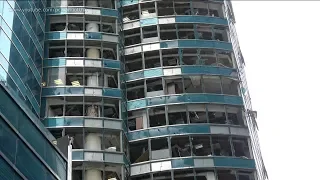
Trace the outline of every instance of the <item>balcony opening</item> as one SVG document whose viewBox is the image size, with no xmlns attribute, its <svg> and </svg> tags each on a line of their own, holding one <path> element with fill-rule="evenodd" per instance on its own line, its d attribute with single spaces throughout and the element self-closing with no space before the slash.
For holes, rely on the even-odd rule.
<svg viewBox="0 0 320 180">
<path fill-rule="evenodd" d="M 149 126 L 152 127 L 162 126 L 166 125 L 166 124 L 165 107 L 152 107 L 154 108 L 150 108 L 148 109 L 149 119 Z"/>
<path fill-rule="evenodd" d="M 144 80 L 138 80 L 140 81 L 128 82 L 127 85 L 127 99 L 130 100 L 138 99 L 143 98 L 145 97 L 144 88 Z"/>
<path fill-rule="evenodd" d="M 131 143 L 130 148 L 130 162 L 133 163 L 137 163 L 147 161 L 149 161 L 149 157 L 148 142 L 147 140 L 144 140 L 140 141 Z"/>
<path fill-rule="evenodd" d="M 160 138 L 158 139 L 151 139 L 151 159 L 154 160 L 161 159 L 170 158 L 170 153 L 169 151 L 167 138 Z"/>
<path fill-rule="evenodd" d="M 123 22 L 125 23 L 130 21 L 139 19 L 139 9 L 138 4 L 134 4 L 136 5 L 126 6 L 124 6 L 123 9 Z"/>
<path fill-rule="evenodd" d="M 235 173 L 235 171 L 231 170 L 218 170 L 217 172 L 217 176 L 219 180 L 235 180 L 237 179 Z"/>
<path fill-rule="evenodd" d="M 104 101 L 103 108 L 103 117 L 108 118 L 118 119 L 119 117 L 119 101 L 115 99 L 108 98 L 104 98 L 103 101 Z"/>
<path fill-rule="evenodd" d="M 179 0 L 181 1 L 179 1 L 175 0 L 177 1 L 174 1 L 175 13 L 177 15 L 192 15 L 191 10 L 191 3 L 189 2 Z"/>
<path fill-rule="evenodd" d="M 134 28 L 136 29 L 132 29 L 124 31 L 125 41 L 125 46 L 131 46 L 129 45 L 139 44 L 141 43 L 141 39 L 140 28 Z"/>
<path fill-rule="evenodd" d="M 210 25 L 201 24 L 197 24 L 196 27 L 196 31 L 198 35 L 198 38 L 201 39 L 208 40 L 212 40 L 212 26 Z"/>
<path fill-rule="evenodd" d="M 82 170 L 72 170 L 72 180 L 76 180 L 83 179 L 82 176 L 83 178 L 82 174 Z"/>
<path fill-rule="evenodd" d="M 187 169 L 189 170 L 175 170 L 174 173 L 174 180 L 194 180 L 194 173 L 192 169 Z"/>
<path fill-rule="evenodd" d="M 213 152 L 215 156 L 231 156 L 232 154 L 229 138 L 228 137 L 220 136 L 212 136 Z"/>
<path fill-rule="evenodd" d="M 70 68 L 66 68 L 66 85 L 69 86 L 84 86 L 83 73 L 83 68 L 77 67 L 74 67 Z"/>
<path fill-rule="evenodd" d="M 116 19 L 108 17 L 106 17 L 102 16 L 102 32 L 107 33 L 116 33 Z"/>
<path fill-rule="evenodd" d="M 177 25 L 178 35 L 179 39 L 195 39 L 195 34 L 193 24 L 179 24 Z"/>
<path fill-rule="evenodd" d="M 197 15 L 206 16 L 208 15 L 208 4 L 205 2 L 192 2 L 193 11 L 193 15 Z"/>
<path fill-rule="evenodd" d="M 153 2 L 149 2 L 147 3 L 142 3 L 140 4 L 141 8 L 141 19 L 148 18 L 156 17 L 157 15 L 156 16 L 155 3 Z"/>
<path fill-rule="evenodd" d="M 115 2 L 117 1 L 111 0 L 102 0 L 98 1 L 100 2 L 100 7 L 112 9 L 115 9 Z"/>
<path fill-rule="evenodd" d="M 209 136 L 194 136 L 190 138 L 192 139 L 191 140 L 193 145 L 193 155 L 198 156 L 212 156 L 210 138 Z"/>
<path fill-rule="evenodd" d="M 198 56 L 198 52 L 197 49 L 183 49 L 182 53 L 183 53 L 182 61 L 183 65 L 198 65 L 199 63 L 198 58 L 199 60 Z"/>
<path fill-rule="evenodd" d="M 64 86 L 66 83 L 66 74 L 65 76 L 66 72 L 66 69 L 64 68 L 51 68 L 49 69 L 48 70 L 48 85 L 46 86 Z"/>
<path fill-rule="evenodd" d="M 102 70 L 104 71 L 103 76 L 104 76 L 103 79 L 103 86 L 105 87 L 114 88 L 118 88 L 118 72 L 116 71 L 111 71 L 106 69 Z"/>
<path fill-rule="evenodd" d="M 126 56 L 125 63 L 126 72 L 130 72 L 139 70 L 143 69 L 142 61 L 142 57 L 141 53 L 136 53 L 138 54 L 133 54 Z"/>
<path fill-rule="evenodd" d="M 223 78 L 221 79 L 222 81 L 222 88 L 223 94 L 232 95 L 237 95 L 238 97 L 239 93 L 238 90 L 238 86 L 239 82 L 235 79 L 229 78 Z"/>
<path fill-rule="evenodd" d="M 216 4 L 214 3 L 209 3 L 209 16 L 216 17 L 224 18 L 223 17 L 222 5 L 217 3 Z"/>
<path fill-rule="evenodd" d="M 187 124 L 187 115 L 186 106 L 184 105 L 170 105 L 172 106 L 168 106 L 168 117 L 169 123 L 170 125 L 181 124 Z"/>
<path fill-rule="evenodd" d="M 183 77 L 184 81 L 184 85 L 185 93 L 202 93 L 202 89 L 201 76 L 185 76 Z"/>
<path fill-rule="evenodd" d="M 160 96 L 164 95 L 164 93 L 162 83 L 162 78 L 155 78 L 151 79 L 147 79 L 146 81 L 147 89 L 147 95 L 145 96 L 149 97 Z"/>
<path fill-rule="evenodd" d="M 145 68 L 146 69 L 152 68 L 161 67 L 160 58 L 160 54 L 158 50 L 156 51 L 144 52 Z"/>
<path fill-rule="evenodd" d="M 173 40 L 178 39 L 177 36 L 177 32 L 176 25 L 174 24 L 162 24 L 164 25 L 160 25 L 160 39 L 163 40 Z"/>
<path fill-rule="evenodd" d="M 106 59 L 113 60 L 117 60 L 116 48 L 104 48 L 103 51 L 103 58 Z M 104 44 L 103 47 L 106 47 Z"/>
<path fill-rule="evenodd" d="M 83 49 L 81 48 L 68 48 L 67 51 L 67 56 L 70 57 L 84 57 L 83 54 Z"/>
<path fill-rule="evenodd" d="M 102 150 L 104 150 L 110 152 L 120 152 L 120 138 L 119 133 L 113 132 L 107 131 L 109 132 L 104 132 L 103 136 L 102 137 Z"/>
<path fill-rule="evenodd" d="M 228 115 L 228 120 L 229 124 L 238 125 L 239 125 L 243 126 L 244 124 L 243 118 L 244 119 L 243 115 L 244 113 L 242 109 L 241 108 L 228 106 L 227 108 L 226 106 L 227 117 Z"/>
<path fill-rule="evenodd" d="M 138 130 L 140 129 L 144 129 L 148 127 L 147 122 L 147 115 L 146 110 L 136 110 L 138 111 L 134 111 L 128 112 L 128 127 L 130 131 Z"/>
<path fill-rule="evenodd" d="M 194 105 L 189 105 L 187 106 L 189 114 L 190 123 L 207 123 L 207 120 L 206 107 L 204 104 L 196 104 Z"/>
<path fill-rule="evenodd" d="M 171 180 L 171 173 L 170 171 L 168 172 L 155 172 L 153 175 L 153 180 Z M 162 168 L 166 168 L 168 167 L 163 167 L 162 165 Z"/>
<path fill-rule="evenodd" d="M 82 99 L 81 97 L 77 98 L 79 97 L 71 98 L 73 97 L 69 97 L 65 100 L 67 100 L 67 103 L 65 107 L 65 116 L 84 116 L 83 103 Z"/>
<path fill-rule="evenodd" d="M 158 37 L 157 26 L 155 25 L 151 26 L 147 26 L 142 28 L 142 34 L 143 36 L 142 43 L 154 42 L 158 41 Z"/>
<path fill-rule="evenodd" d="M 234 147 L 234 152 L 236 157 L 249 158 L 250 158 L 250 153 L 248 143 L 248 139 L 244 138 L 237 138 L 233 137 L 232 139 L 233 149 Z"/>
<path fill-rule="evenodd" d="M 50 48 L 49 51 L 49 58 L 52 58 L 65 57 L 66 51 L 65 53 L 65 48 Z"/>
<path fill-rule="evenodd" d="M 173 1 L 157 1 L 158 15 L 159 16 L 165 16 L 174 15 Z"/>
<path fill-rule="evenodd" d="M 216 56 L 214 50 L 210 49 L 200 49 L 200 59 L 201 65 L 206 65 L 215 66 L 217 65 L 217 61 Z"/>
<path fill-rule="evenodd" d="M 141 175 L 132 177 L 131 175 L 130 179 L 133 180 L 151 180 L 150 174 L 143 174 Z M 170 178 L 169 180 L 171 180 Z"/>
<path fill-rule="evenodd" d="M 172 137 L 171 139 L 172 157 L 184 157 L 189 156 L 191 155 L 191 151 L 189 137 L 187 136 L 180 136 L 176 137 Z"/>
<path fill-rule="evenodd" d="M 51 16 L 49 17 L 50 27 L 50 31 L 65 31 L 66 29 L 66 16 L 64 15 L 60 15 L 62 16 Z"/>
<path fill-rule="evenodd" d="M 66 23 L 53 23 L 55 24 L 51 24 L 50 27 L 50 31 L 65 31 L 66 29 Z"/>
<path fill-rule="evenodd" d="M 216 76 L 203 76 L 204 92 L 207 93 L 221 94 L 222 93 L 221 88 L 221 81 L 220 77 Z"/>
<path fill-rule="evenodd" d="M 216 105 L 207 105 L 208 111 L 208 115 L 209 123 L 218 124 L 226 124 L 226 119 L 227 121 L 226 117 L 225 110 L 224 106 Z"/>
<path fill-rule="evenodd" d="M 47 101 L 47 117 L 58 117 L 63 116 L 64 108 L 64 98 L 62 97 L 57 97 L 51 98 L 51 97 L 49 98 L 48 96 Z"/>
<path fill-rule="evenodd" d="M 166 77 L 164 78 L 166 87 L 166 93 L 167 95 L 172 94 L 182 94 L 183 92 L 183 82 L 181 77 L 178 77 L 173 76 L 169 77 Z"/>
<path fill-rule="evenodd" d="M 233 62 L 231 56 L 231 54 L 226 52 L 219 52 L 217 55 L 218 62 L 218 66 L 233 68 Z"/>
<path fill-rule="evenodd" d="M 177 49 L 164 49 L 163 48 L 162 53 L 163 66 L 178 66 L 180 64 L 179 55 L 179 50 Z"/>
</svg>

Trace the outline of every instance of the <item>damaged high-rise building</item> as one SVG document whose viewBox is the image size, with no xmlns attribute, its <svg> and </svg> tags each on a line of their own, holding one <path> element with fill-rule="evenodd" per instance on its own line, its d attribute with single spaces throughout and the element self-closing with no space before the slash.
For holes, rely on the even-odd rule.
<svg viewBox="0 0 320 180">
<path fill-rule="evenodd" d="M 0 51 L 2 56 L 0 60 L 0 124 L 0 166 L 0 177 L 7 177 L 7 174 L 15 174 L 16 179 L 50 180 L 52 179 L 71 180 L 267 180 L 268 178 L 261 154 L 258 140 L 256 119 L 257 113 L 252 109 L 244 71 L 244 64 L 235 29 L 235 20 L 230 0 L 68 0 L 27 0 L 21 1 L 5 0 L 0 2 L 1 21 L 0 40 Z M 30 159 L 31 166 L 22 167 L 15 161 L 19 159 L 19 140 L 10 140 L 8 135 L 9 129 L 23 140 L 32 151 Z M 71 137 L 72 151 L 69 173 L 67 159 L 55 145 L 55 138 Z M 12 115 L 21 113 L 31 125 L 19 127 L 19 123 L 26 121 Z M 1 145 L 12 141 L 12 148 L 13 157 L 6 153 L 9 147 Z M 16 110 L 10 112 L 10 106 L 18 106 Z M 31 160 L 40 165 L 33 166 Z M 37 176 L 36 172 L 40 173 L 45 175 Z M 46 154 L 49 149 L 51 155 Z"/>
</svg>

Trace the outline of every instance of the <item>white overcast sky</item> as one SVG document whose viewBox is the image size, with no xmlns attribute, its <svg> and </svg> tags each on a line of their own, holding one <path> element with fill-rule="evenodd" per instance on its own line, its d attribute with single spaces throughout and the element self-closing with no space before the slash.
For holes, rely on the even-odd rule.
<svg viewBox="0 0 320 180">
<path fill-rule="evenodd" d="M 320 130 L 319 126 L 320 116 L 320 74 L 320 1 L 251 1 L 233 0 L 233 4 L 239 41 L 246 63 L 247 78 L 254 108 L 258 113 L 258 119 L 260 142 L 266 167 L 268 171 L 270 180 L 295 180 L 320 179 L 319 173 L 320 169 L 320 152 L 319 148 Z"/>
</svg>

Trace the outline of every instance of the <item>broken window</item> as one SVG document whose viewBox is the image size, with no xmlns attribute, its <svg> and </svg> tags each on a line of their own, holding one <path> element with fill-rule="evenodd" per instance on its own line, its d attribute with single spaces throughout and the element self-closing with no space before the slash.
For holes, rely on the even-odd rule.
<svg viewBox="0 0 320 180">
<path fill-rule="evenodd" d="M 151 42 L 158 41 L 158 37 L 157 26 L 155 25 L 151 26 L 142 27 L 142 34 L 143 36 L 142 43 L 146 43 Z"/>
<path fill-rule="evenodd" d="M 254 178 L 254 176 L 252 172 L 243 171 L 239 171 L 237 172 L 238 180 L 253 180 Z"/>
<path fill-rule="evenodd" d="M 133 54 L 126 56 L 125 61 L 125 66 L 126 72 L 130 72 L 139 70 L 143 69 L 142 61 L 142 57 L 141 53 L 136 53 L 138 54 Z"/>
<path fill-rule="evenodd" d="M 195 34 L 193 24 L 179 24 L 177 25 L 178 35 L 179 39 L 195 39 L 195 35 L 193 34 Z"/>
<path fill-rule="evenodd" d="M 67 69 L 66 67 L 66 85 L 71 86 L 84 86 L 83 73 L 83 68 L 77 67 L 71 67 L 73 68 L 68 67 Z"/>
<path fill-rule="evenodd" d="M 47 117 L 56 117 L 63 116 L 64 108 L 64 98 L 62 97 L 48 97 L 46 98 L 47 102 Z"/>
<path fill-rule="evenodd" d="M 213 152 L 215 156 L 231 156 L 232 154 L 229 138 L 224 136 L 212 136 Z"/>
<path fill-rule="evenodd" d="M 184 105 L 170 105 L 172 106 L 168 106 L 168 117 L 169 123 L 170 125 L 181 124 L 187 124 L 187 115 L 186 106 Z"/>
<path fill-rule="evenodd" d="M 207 16 L 208 14 L 208 4 L 205 2 L 200 2 L 194 1 L 196 2 L 192 2 L 193 11 L 193 15 L 198 15 Z"/>
<path fill-rule="evenodd" d="M 138 130 L 140 129 L 144 129 L 148 127 L 147 122 L 147 114 L 145 109 L 141 110 L 139 110 L 128 112 L 129 113 L 128 118 L 128 127 L 130 131 Z"/>
<path fill-rule="evenodd" d="M 196 24 L 195 27 L 196 27 L 196 31 L 198 35 L 198 38 L 201 39 L 208 40 L 212 40 L 212 27 L 211 25 L 201 24 Z"/>
<path fill-rule="evenodd" d="M 104 104 L 103 105 L 103 117 L 109 118 L 113 118 L 118 119 L 119 117 L 119 101 L 117 99 L 105 98 L 103 100 Z"/>
<path fill-rule="evenodd" d="M 124 23 L 134 20 L 139 19 L 139 9 L 138 4 L 133 4 L 135 5 L 128 6 L 124 6 L 123 9 L 123 21 Z"/>
<path fill-rule="evenodd" d="M 131 29 L 124 31 L 125 41 L 125 46 L 131 46 L 129 45 L 139 44 L 141 43 L 141 39 L 140 28 L 134 28 L 136 29 Z"/>
<path fill-rule="evenodd" d="M 223 94 L 232 95 L 239 95 L 238 89 L 238 85 L 239 83 L 236 79 L 228 78 L 224 78 L 224 77 L 220 80 L 222 80 L 222 88 Z"/>
<path fill-rule="evenodd" d="M 72 148 L 75 149 L 84 149 L 84 141 L 83 143 L 84 137 L 83 132 L 79 133 L 79 131 L 77 130 L 72 129 L 68 128 L 66 129 L 65 130 L 65 135 L 70 136 L 68 137 L 73 137 Z"/>
<path fill-rule="evenodd" d="M 184 87 L 185 93 L 202 93 L 201 78 L 201 76 L 185 76 L 183 77 L 184 83 Z"/>
<path fill-rule="evenodd" d="M 221 94 L 222 93 L 221 90 L 221 81 L 220 77 L 216 76 L 203 76 L 204 92 L 207 93 Z"/>
<path fill-rule="evenodd" d="M 222 5 L 218 3 L 210 3 L 208 4 L 209 6 L 209 16 L 215 17 L 219 17 L 223 18 L 222 11 Z"/>
<path fill-rule="evenodd" d="M 102 150 L 104 150 L 110 152 L 120 152 L 120 136 L 119 132 L 112 132 L 108 131 L 108 132 L 105 131 L 102 137 Z"/>
<path fill-rule="evenodd" d="M 182 53 L 183 51 L 183 55 L 182 60 L 183 65 L 197 65 L 198 63 L 198 53 L 197 49 L 183 49 Z"/>
<path fill-rule="evenodd" d="M 189 115 L 190 123 L 207 123 L 207 121 L 206 106 L 203 104 L 195 104 L 191 105 L 187 105 Z"/>
<path fill-rule="evenodd" d="M 99 87 L 103 86 L 103 78 L 101 70 L 102 69 L 98 69 L 93 67 L 92 68 L 90 67 L 86 67 L 84 70 L 84 78 L 85 82 L 84 80 L 86 86 L 91 87 Z"/>
<path fill-rule="evenodd" d="M 154 108 L 150 108 L 148 109 L 149 119 L 149 127 L 153 127 L 162 126 L 166 125 L 165 108 L 166 107 L 152 107 Z"/>
<path fill-rule="evenodd" d="M 175 0 L 174 2 L 175 14 L 178 15 L 192 15 L 191 7 L 191 3 L 187 1 L 179 0 Z"/>
<path fill-rule="evenodd" d="M 84 116 L 84 110 L 83 101 L 83 97 L 74 97 L 70 96 L 72 97 L 66 97 L 65 114 L 65 116 Z"/>
<path fill-rule="evenodd" d="M 171 137 L 171 141 L 172 157 L 183 157 L 190 156 L 191 154 L 190 144 L 189 137 L 187 136 L 178 136 L 174 137 Z"/>
<path fill-rule="evenodd" d="M 112 9 L 115 9 L 115 2 L 117 1 L 111 0 L 99 0 L 100 4 L 100 7 Z"/>
<path fill-rule="evenodd" d="M 235 171 L 231 170 L 218 170 L 217 173 L 218 180 L 236 180 L 236 178 Z"/>
<path fill-rule="evenodd" d="M 226 117 L 225 110 L 224 106 L 216 105 L 207 105 L 208 111 L 208 115 L 209 123 L 218 124 L 226 124 Z"/>
<path fill-rule="evenodd" d="M 231 56 L 231 54 L 227 52 L 220 52 L 217 54 L 218 66 L 233 68 L 233 64 Z"/>
<path fill-rule="evenodd" d="M 172 76 L 170 77 L 165 77 L 166 94 L 168 95 L 171 94 L 179 94 L 183 93 L 183 87 L 182 78 L 177 76 L 178 77 Z"/>
<path fill-rule="evenodd" d="M 153 180 L 171 180 L 171 173 L 170 171 L 168 172 L 159 172 L 153 173 Z M 141 180 L 145 180 L 143 179 L 138 179 Z M 162 168 L 164 168 L 163 166 Z"/>
<path fill-rule="evenodd" d="M 196 156 L 212 156 L 210 138 L 209 136 L 195 136 L 191 137 L 193 148 L 193 155 Z"/>
<path fill-rule="evenodd" d="M 168 142 L 167 138 L 161 138 L 157 139 L 151 139 L 151 159 L 154 160 L 168 158 L 170 158 L 170 154 L 168 146 Z"/>
<path fill-rule="evenodd" d="M 103 47 L 107 47 L 103 49 L 103 57 L 104 59 L 117 60 L 117 53 L 116 48 L 108 47 L 105 46 L 107 45 L 103 45 Z"/>
<path fill-rule="evenodd" d="M 65 48 L 63 47 L 59 48 L 50 48 L 49 51 L 49 58 L 52 58 L 65 57 L 66 53 Z M 52 46 L 54 45 L 50 45 L 48 46 Z M 64 47 L 64 44 L 63 45 Z"/>
<path fill-rule="evenodd" d="M 115 18 L 111 18 L 106 16 L 102 16 L 102 18 L 101 31 L 105 33 L 116 33 L 116 20 Z"/>
<path fill-rule="evenodd" d="M 68 15 L 68 31 L 83 31 L 84 29 L 84 16 L 82 15 Z"/>
<path fill-rule="evenodd" d="M 66 75 L 65 77 L 66 72 L 65 68 L 52 68 L 48 69 L 48 85 L 46 86 L 64 86 L 66 83 L 66 78 L 65 80 Z"/>
<path fill-rule="evenodd" d="M 234 150 L 234 155 L 237 157 L 249 158 L 251 157 L 250 154 L 248 143 L 248 139 L 246 138 L 236 137 L 232 137 L 232 142 Z"/>
<path fill-rule="evenodd" d="M 140 81 L 128 82 L 127 85 L 127 99 L 130 100 L 138 99 L 143 98 L 145 97 L 144 88 L 144 80 L 138 80 Z"/>
<path fill-rule="evenodd" d="M 72 172 L 72 180 L 74 180 L 83 179 L 82 172 L 82 170 L 77 170 L 73 169 Z"/>
<path fill-rule="evenodd" d="M 159 16 L 163 16 L 174 15 L 173 1 L 157 1 L 158 15 Z"/>
<path fill-rule="evenodd" d="M 188 169 L 184 170 L 175 170 L 174 173 L 174 180 L 194 180 L 194 174 L 195 176 L 193 169 Z"/>
<path fill-rule="evenodd" d="M 84 57 L 83 54 L 83 49 L 81 48 L 69 48 L 68 46 L 67 51 L 67 56 L 70 57 Z"/>
<path fill-rule="evenodd" d="M 228 118 L 228 122 L 229 124 L 238 125 L 244 125 L 243 118 L 243 112 L 242 108 L 237 107 L 227 106 L 226 109 L 227 114 Z"/>
<path fill-rule="evenodd" d="M 155 78 L 151 79 L 147 79 L 146 82 L 147 88 L 147 92 L 146 96 L 149 97 L 159 96 L 164 95 L 164 93 L 162 83 L 162 78 Z"/>
<path fill-rule="evenodd" d="M 144 52 L 145 69 L 160 67 L 161 67 L 160 58 L 160 54 L 158 50 L 156 51 L 154 51 Z"/>
<path fill-rule="evenodd" d="M 176 25 L 174 24 L 164 24 L 160 25 L 160 39 L 163 40 L 173 40 L 177 39 Z"/>
<path fill-rule="evenodd" d="M 102 117 L 102 98 L 100 97 L 95 97 L 85 96 L 85 116 L 92 117 Z"/>
<path fill-rule="evenodd" d="M 200 55 L 201 61 L 200 59 L 201 65 L 207 65 L 216 66 L 217 62 L 216 56 L 214 50 L 210 49 L 200 49 Z"/>
<path fill-rule="evenodd" d="M 112 71 L 108 69 L 103 69 L 104 73 L 103 74 L 104 78 L 103 79 L 103 86 L 105 87 L 114 88 L 118 88 L 118 72 L 116 71 Z"/>
<path fill-rule="evenodd" d="M 176 66 L 180 64 L 179 55 L 178 49 L 165 49 L 161 50 L 162 52 L 162 56 L 163 66 Z"/>
<path fill-rule="evenodd" d="M 66 29 L 66 16 L 62 15 L 63 16 L 50 16 L 50 31 L 65 31 Z"/>
<path fill-rule="evenodd" d="M 141 140 L 143 141 L 134 142 L 130 144 L 130 162 L 134 164 L 135 163 L 143 162 L 145 161 L 149 161 L 149 157 L 148 142 L 147 140 Z"/>
</svg>

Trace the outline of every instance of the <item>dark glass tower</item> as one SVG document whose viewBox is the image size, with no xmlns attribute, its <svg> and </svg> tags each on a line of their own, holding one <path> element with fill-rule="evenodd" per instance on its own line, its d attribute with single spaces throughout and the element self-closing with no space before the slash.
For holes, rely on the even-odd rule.
<svg viewBox="0 0 320 180">
<path fill-rule="evenodd" d="M 51 134 L 43 125 L 39 119 L 40 111 L 40 105 L 42 62 L 44 43 L 44 37 L 45 17 L 43 13 L 23 10 L 34 8 L 42 8 L 46 5 L 41 1 L 7 1 L 5 0 L 0 2 L 0 100 L 0 179 L 29 179 L 40 180 L 67 179 L 67 163 L 65 158 L 52 143 L 55 139 Z"/>
<path fill-rule="evenodd" d="M 0 44 L 2 57 L 0 63 L 1 87 L 6 101 L 0 101 L 0 113 L 7 113 L 8 118 L 3 120 L 6 128 L 14 130 L 14 123 L 18 123 L 16 129 L 21 129 L 21 137 L 33 145 L 35 154 L 46 161 L 40 154 L 47 151 L 47 146 L 40 141 L 41 126 L 36 123 L 40 119 L 56 138 L 67 136 L 73 137 L 72 164 L 72 180 L 79 180 L 232 180 L 264 180 L 268 179 L 260 151 L 257 133 L 256 112 L 252 110 L 244 72 L 244 62 L 238 42 L 234 24 L 235 22 L 230 1 L 216 0 L 91 0 L 53 0 L 45 2 L 31 1 L 17 1 L 20 7 L 39 7 L 41 14 L 37 11 L 7 11 L 8 7 L 14 8 L 15 1 L 1 1 L 2 22 L 0 36 L 5 45 Z M 48 162 L 44 169 L 57 174 L 56 178 L 65 179 L 66 164 L 63 158 L 54 151 L 63 164 L 52 167 Z M 19 121 L 10 113 L 10 108 L 16 106 L 27 117 L 29 121 Z M 23 134 L 22 122 L 30 122 L 33 128 L 40 128 L 39 135 L 32 131 L 27 134 Z M 1 154 L 3 161 L 11 172 L 19 172 L 9 158 Z M 2 102 L 14 104 L 7 106 L 1 106 Z M 42 139 L 50 146 L 50 140 Z M 3 148 L 2 153 L 9 148 Z M 7 125 L 11 120 L 12 126 Z"/>
</svg>

